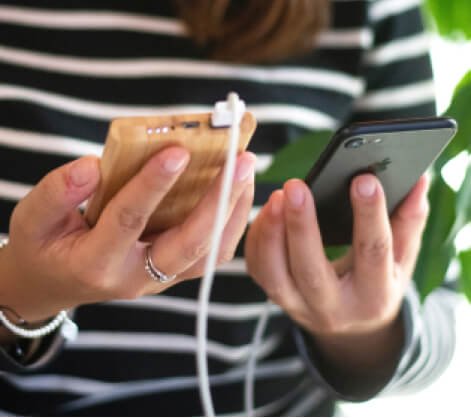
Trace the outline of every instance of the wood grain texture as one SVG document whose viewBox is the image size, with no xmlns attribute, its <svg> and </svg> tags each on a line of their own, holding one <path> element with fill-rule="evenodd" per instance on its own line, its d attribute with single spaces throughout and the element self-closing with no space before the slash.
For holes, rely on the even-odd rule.
<svg viewBox="0 0 471 418">
<path fill-rule="evenodd" d="M 173 145 L 183 146 L 190 152 L 191 158 L 187 168 L 152 215 L 145 229 L 145 234 L 156 233 L 182 223 L 196 205 L 224 164 L 227 148 L 229 144 L 229 128 L 213 128 L 210 124 L 210 113 L 151 117 L 140 117 L 120 118 L 111 122 L 100 164 L 101 180 L 97 190 L 90 200 L 85 213 L 85 218 L 91 227 L 95 225 L 104 207 L 132 176 L 134 176 L 152 155 L 166 147 Z M 239 152 L 245 150 L 256 128 L 255 118 L 250 112 L 246 112 L 241 120 L 239 144 Z"/>
</svg>

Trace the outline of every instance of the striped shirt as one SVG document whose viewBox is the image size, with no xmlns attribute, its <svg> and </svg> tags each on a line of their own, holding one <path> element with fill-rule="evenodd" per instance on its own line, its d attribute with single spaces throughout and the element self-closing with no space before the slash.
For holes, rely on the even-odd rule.
<svg viewBox="0 0 471 418">
<path fill-rule="evenodd" d="M 100 154 L 110 119 L 120 116 L 207 111 L 230 90 L 238 91 L 260 123 L 250 147 L 259 156 L 257 172 L 267 169 L 275 152 L 307 131 L 336 128 L 350 121 L 434 115 L 434 91 L 428 52 L 427 35 L 423 31 L 418 0 L 332 0 L 332 25 L 322 33 L 311 53 L 271 65 L 236 65 L 207 60 L 204 50 L 195 45 L 174 13 L 170 1 L 79 0 L 0 0 L 0 232 L 7 234 L 9 218 L 16 203 L 50 170 L 84 154 Z M 67 344 L 44 369 L 28 374 L 3 373 L 0 377 L 0 409 L 9 414 L 36 415 L 201 415 L 195 372 L 195 324 L 198 281 L 188 281 L 170 289 L 163 294 L 132 301 L 115 301 L 78 308 L 76 318 L 81 330 L 78 339 Z M 246 361 L 256 320 L 262 311 L 265 295 L 247 276 L 241 246 L 234 260 L 221 267 L 210 298 L 208 347 L 210 376 L 217 414 L 237 414 L 243 412 L 242 387 Z M 334 399 L 325 380 L 314 380 L 292 337 L 290 322 L 279 308 L 273 308 L 260 352 L 256 375 L 256 410 L 259 415 L 331 414 Z M 418 389 L 438 376 L 452 357 L 454 336 L 451 292 L 441 289 L 432 294 L 421 308 L 415 291 L 411 287 L 402 309 L 407 334 L 406 342 L 394 376 L 384 384 L 383 392 L 403 392 Z M 261 184 L 256 191 L 252 219 L 273 189 Z"/>
</svg>

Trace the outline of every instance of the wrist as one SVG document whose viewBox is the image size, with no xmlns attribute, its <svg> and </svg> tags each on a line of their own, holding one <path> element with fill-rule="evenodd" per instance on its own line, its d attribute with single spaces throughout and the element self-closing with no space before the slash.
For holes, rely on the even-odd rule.
<svg viewBox="0 0 471 418">
<path fill-rule="evenodd" d="M 21 287 L 27 282 L 20 280 L 21 275 L 15 275 L 16 270 L 9 251 L 8 240 L 1 240 L 0 245 L 0 303 L 7 302 L 9 306 L 0 305 L 0 348 L 1 356 L 4 360 L 3 366 L 7 365 L 7 369 L 24 366 L 35 360 L 44 341 L 51 341 L 49 337 L 58 330 L 64 339 L 75 339 L 78 329 L 75 323 L 68 318 L 66 311 L 62 310 L 53 319 L 43 320 L 44 316 L 35 307 L 37 298 L 28 299 L 26 291 L 21 292 Z M 25 313 L 28 321 L 16 312 L 17 306 Z M 29 295 L 34 295 L 34 290 L 29 286 Z M 22 308 L 30 306 L 32 310 Z M 48 305 L 47 300 L 44 306 Z"/>
<path fill-rule="evenodd" d="M 24 320 L 29 324 L 33 326 L 40 326 L 50 318 L 56 315 L 61 309 L 60 307 L 55 307 L 47 301 L 38 305 L 38 289 L 34 289 L 34 285 L 32 281 L 24 278 L 19 265 L 11 252 L 11 247 L 4 242 L 0 249 L 0 306 L 9 307 L 5 313 L 8 319 L 15 323 L 17 318 L 10 313 L 13 312 L 20 318 Z"/>
<path fill-rule="evenodd" d="M 401 314 L 398 314 L 392 321 L 377 329 L 370 331 L 330 335 L 312 335 L 317 350 L 322 359 L 328 364 L 339 372 L 351 375 L 363 375 L 366 371 L 380 375 L 388 375 L 392 373 L 399 357 L 404 343 L 404 327 Z"/>
<path fill-rule="evenodd" d="M 3 351 L 8 354 L 11 358 L 20 363 L 25 363 L 29 361 L 36 351 L 40 344 L 40 339 L 24 339 L 11 331 L 0 322 L 0 346 Z M 25 325 L 25 322 L 13 311 L 9 307 L 0 306 L 0 308 L 7 320 L 19 326 Z M 36 327 L 42 326 L 43 322 L 40 323 L 30 324 L 29 325 Z"/>
</svg>

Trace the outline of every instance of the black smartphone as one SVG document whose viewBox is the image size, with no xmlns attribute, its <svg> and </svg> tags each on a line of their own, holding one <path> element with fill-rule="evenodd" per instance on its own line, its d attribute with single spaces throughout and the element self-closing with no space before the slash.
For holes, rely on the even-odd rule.
<svg viewBox="0 0 471 418">
<path fill-rule="evenodd" d="M 353 218 L 349 192 L 352 179 L 359 174 L 369 172 L 375 174 L 384 188 L 389 214 L 399 205 L 421 176 L 438 156 L 457 132 L 457 123 L 451 118 L 432 117 L 434 118 L 406 119 L 352 124 L 337 131 L 305 179 L 314 194 L 318 219 L 324 246 L 349 245 L 352 239 Z"/>
</svg>

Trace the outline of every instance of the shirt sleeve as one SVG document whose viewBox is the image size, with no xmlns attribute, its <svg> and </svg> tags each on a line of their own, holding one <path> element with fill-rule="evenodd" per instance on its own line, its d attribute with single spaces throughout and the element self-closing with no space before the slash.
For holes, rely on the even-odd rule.
<svg viewBox="0 0 471 418">
<path fill-rule="evenodd" d="M 305 363 L 307 371 L 316 382 L 326 388 L 329 393 L 335 398 L 353 402 L 365 401 L 379 395 L 412 393 L 426 387 L 442 374 L 452 359 L 455 347 L 455 310 L 458 300 L 458 296 L 455 291 L 444 287 L 438 289 L 429 296 L 422 306 L 413 283 L 405 296 L 401 311 L 401 315 L 404 326 L 404 345 L 400 354 L 393 374 L 385 380 L 363 382 L 345 381 L 340 384 L 327 378 L 319 362 L 321 361 L 313 341 L 308 335 L 297 326 L 293 328 L 295 342 L 299 352 Z"/>
<path fill-rule="evenodd" d="M 373 44 L 371 49 L 365 53 L 363 66 L 365 87 L 363 95 L 355 101 L 350 122 L 433 116 L 436 115 L 435 94 L 429 49 L 429 37 L 424 30 L 420 1 L 416 0 L 377 0 L 370 3 L 369 19 L 373 34 Z M 415 391 L 425 387 L 439 376 L 445 370 L 453 355 L 455 344 L 455 331 L 454 308 L 458 298 L 456 292 L 445 287 L 439 288 L 428 297 L 423 305 L 419 302 L 417 291 L 412 284 L 404 299 L 401 312 L 405 333 L 405 343 L 399 356 L 393 375 L 381 381 L 361 382 L 345 382 L 341 386 L 336 382 L 329 381 L 322 373 L 314 341 L 298 327 L 294 326 L 294 337 L 298 350 L 306 365 L 307 370 L 316 382 L 322 385 L 336 398 L 351 401 L 363 401 L 384 393 L 401 393 Z"/>
</svg>

